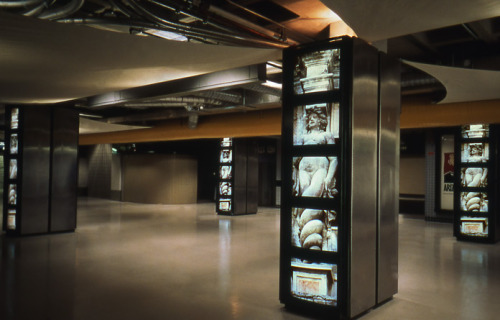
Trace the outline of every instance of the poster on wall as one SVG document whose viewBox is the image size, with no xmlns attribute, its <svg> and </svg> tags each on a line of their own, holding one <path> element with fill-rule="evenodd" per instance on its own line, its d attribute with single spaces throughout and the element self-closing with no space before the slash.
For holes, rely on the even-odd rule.
<svg viewBox="0 0 500 320">
<path fill-rule="evenodd" d="M 10 154 L 17 154 L 18 152 L 18 134 L 11 134 L 10 141 Z"/>
<path fill-rule="evenodd" d="M 219 210 L 221 211 L 230 212 L 232 209 L 231 203 L 231 199 L 222 199 L 222 197 L 219 201 Z"/>
<path fill-rule="evenodd" d="M 294 75 L 294 90 L 295 94 L 300 94 L 329 91 L 335 89 L 339 89 L 340 65 L 340 49 L 337 48 L 312 52 L 298 56 L 295 62 Z"/>
<path fill-rule="evenodd" d="M 337 176 L 338 158 L 333 156 L 323 157 L 303 156 L 305 157 L 293 157 L 292 180 L 293 178 L 293 196 L 298 197 L 311 197 L 334 198 L 338 195 Z"/>
<path fill-rule="evenodd" d="M 338 226 L 337 213 L 333 210 L 329 210 L 293 207 L 292 210 L 292 245 L 296 247 L 308 249 L 334 252 L 338 252 Z"/>
<path fill-rule="evenodd" d="M 454 161 L 454 135 L 441 135 L 441 143 L 440 147 L 441 151 L 440 156 L 441 162 L 440 171 L 440 210 L 454 210 L 453 196 L 454 198 L 454 170 L 455 166 Z"/>
<path fill-rule="evenodd" d="M 337 143 L 339 138 L 339 103 L 320 103 L 322 104 L 317 104 L 301 106 L 296 107 L 294 111 L 293 132 L 293 145 L 310 145 L 333 144 Z"/>
<path fill-rule="evenodd" d="M 220 182 L 219 185 L 219 194 L 222 196 L 231 196 L 232 194 L 232 189 L 231 182 Z"/>
<path fill-rule="evenodd" d="M 8 193 L 8 204 L 11 205 L 16 205 L 17 203 L 17 188 L 16 184 L 9 184 Z"/>
<path fill-rule="evenodd" d="M 9 230 L 15 230 L 16 228 L 16 210 L 14 209 L 9 209 L 8 212 L 7 222 L 7 226 Z"/>
<path fill-rule="evenodd" d="M 326 263 L 315 263 L 296 258 L 292 258 L 291 265 L 292 274 L 291 279 L 291 293 L 293 297 L 303 300 L 325 305 L 333 306 L 337 306 L 337 283 L 338 279 L 337 272 L 337 265 Z"/>
</svg>

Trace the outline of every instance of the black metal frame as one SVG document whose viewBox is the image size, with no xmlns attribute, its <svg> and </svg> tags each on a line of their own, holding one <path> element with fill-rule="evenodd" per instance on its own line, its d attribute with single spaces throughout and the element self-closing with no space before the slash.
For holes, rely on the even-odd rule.
<svg viewBox="0 0 500 320">
<path fill-rule="evenodd" d="M 497 215 L 498 207 L 498 160 L 497 156 L 499 139 L 499 126 L 489 125 L 489 137 L 485 138 L 464 138 L 462 135 L 462 128 L 457 128 L 455 136 L 455 178 L 454 191 L 455 189 L 454 202 L 455 213 L 454 220 L 454 235 L 458 240 L 487 243 L 494 243 L 498 241 L 499 235 L 498 228 L 499 223 Z M 483 192 L 488 194 L 488 212 L 471 212 L 461 210 L 460 197 L 461 192 Z M 461 163 L 461 147 L 463 143 L 479 143 L 489 143 L 489 158 L 487 162 L 471 162 Z M 465 235 L 460 233 L 461 218 L 465 216 L 470 216 L 484 218 L 488 218 L 488 236 L 486 237 Z M 461 169 L 470 167 L 480 167 L 488 169 L 488 183 L 486 187 L 464 187 L 461 183 Z"/>
<path fill-rule="evenodd" d="M 281 225 L 280 289 L 280 300 L 290 309 L 305 309 L 315 313 L 325 313 L 331 316 L 338 317 L 342 314 L 347 314 L 348 306 L 347 300 L 349 289 L 348 264 L 349 258 L 349 221 L 348 214 L 350 210 L 349 196 L 350 184 L 349 180 L 351 147 L 350 143 L 351 131 L 350 125 L 351 121 L 350 96 L 352 89 L 352 54 L 353 42 L 351 38 L 343 37 L 312 44 L 295 47 L 284 50 L 283 61 L 283 112 L 282 135 L 282 156 Z M 293 207 L 319 209 L 336 209 L 338 222 L 338 235 L 337 252 L 319 251 L 295 247 L 292 244 L 292 211 Z M 295 107 L 307 105 L 316 103 L 339 103 L 339 142 L 334 145 L 315 145 L 299 146 L 293 145 L 293 111 Z M 337 306 L 322 305 L 293 297 L 291 293 L 291 280 L 292 276 L 291 263 L 291 258 L 297 258 L 319 263 L 337 264 Z M 293 197 L 292 192 L 293 184 L 292 175 L 293 158 L 300 156 L 336 156 L 338 161 L 337 178 L 338 196 L 332 199 L 324 198 Z M 340 48 L 340 79 L 339 88 L 330 91 L 309 93 L 298 95 L 294 93 L 293 84 L 294 78 L 293 74 L 295 59 L 300 56 L 312 52 Z"/>
<path fill-rule="evenodd" d="M 234 139 L 230 137 L 231 141 L 231 146 L 225 147 L 221 145 L 218 155 L 219 159 L 218 176 L 216 191 L 216 212 L 221 215 L 232 215 L 234 211 L 234 176 L 235 172 L 234 159 Z M 220 193 L 220 183 L 227 182 L 231 183 L 232 192 L 230 196 L 222 196 Z M 230 199 L 231 203 L 231 211 L 226 211 L 220 210 L 220 202 L 221 198 Z M 220 161 L 221 153 L 226 150 L 232 152 L 232 158 L 230 163 L 221 163 Z M 231 175 L 230 179 L 222 179 L 220 175 L 223 166 L 231 166 Z M 222 145 L 222 139 L 221 142 Z"/>
</svg>

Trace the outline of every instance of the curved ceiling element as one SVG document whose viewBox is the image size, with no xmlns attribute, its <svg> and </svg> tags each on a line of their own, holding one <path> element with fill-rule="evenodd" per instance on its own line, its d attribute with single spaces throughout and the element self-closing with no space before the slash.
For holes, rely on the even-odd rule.
<svg viewBox="0 0 500 320">
<path fill-rule="evenodd" d="M 84 26 L 70 25 L 36 19 L 0 12 L 0 103 L 54 103 L 134 87 L 259 63 L 271 60 L 281 59 L 281 50 L 220 46 L 172 41 L 161 39 L 141 37 L 96 29 Z"/>
<path fill-rule="evenodd" d="M 355 1 L 343 0 L 321 0 L 324 4 L 341 17 L 356 33 L 361 38 L 369 42 L 387 39 L 403 35 L 484 19 L 500 16 L 500 0 L 422 0 L 418 1 L 370 0 L 359 0 Z"/>
<path fill-rule="evenodd" d="M 79 126 L 79 133 L 82 134 L 103 133 L 108 132 L 113 132 L 124 131 L 149 128 L 150 127 L 140 126 L 123 125 L 117 124 L 112 124 L 100 121 L 93 120 L 82 117 L 80 117 Z"/>
<path fill-rule="evenodd" d="M 481 70 L 450 67 L 404 61 L 406 63 L 425 72 L 439 80 L 445 86 L 447 93 L 445 98 L 439 102 L 440 104 L 462 102 L 487 100 L 500 99 L 500 91 L 497 86 L 500 82 L 500 71 Z"/>
</svg>

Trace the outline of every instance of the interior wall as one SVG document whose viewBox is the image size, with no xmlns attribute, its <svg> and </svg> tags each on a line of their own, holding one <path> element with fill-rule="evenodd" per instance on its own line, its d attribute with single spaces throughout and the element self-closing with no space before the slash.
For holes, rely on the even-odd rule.
<svg viewBox="0 0 500 320">
<path fill-rule="evenodd" d="M 189 156 L 177 155 L 143 154 L 123 155 L 122 166 L 122 177 L 123 181 L 122 197 L 123 201 L 142 203 L 169 204 L 176 204 L 197 203 L 197 159 Z"/>
<path fill-rule="evenodd" d="M 101 144 L 93 147 L 90 153 L 89 159 L 88 180 L 88 196 L 92 197 L 109 199 L 111 195 L 111 161 L 112 157 L 111 146 L 110 144 Z"/>
<path fill-rule="evenodd" d="M 400 190 L 400 194 L 425 195 L 426 185 L 425 177 L 426 175 L 426 167 L 425 156 L 401 156 L 400 161 L 400 182 L 399 186 Z"/>
</svg>

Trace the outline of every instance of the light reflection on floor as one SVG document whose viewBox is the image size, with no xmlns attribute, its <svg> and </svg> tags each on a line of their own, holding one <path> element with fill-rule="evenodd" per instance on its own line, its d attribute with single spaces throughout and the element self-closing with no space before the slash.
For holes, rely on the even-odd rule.
<svg viewBox="0 0 500 320">
<path fill-rule="evenodd" d="M 1 237 L 0 319 L 45 319 L 78 320 L 175 319 L 307 319 L 283 309 L 278 299 L 279 240 L 279 209 L 262 208 L 257 215 L 234 217 L 216 216 L 213 204 L 185 205 L 143 205 L 92 199 L 79 199 L 77 232 L 45 236 L 37 236 L 14 239 Z M 451 224 L 427 222 L 400 216 L 399 292 L 393 300 L 366 314 L 361 319 L 467 319 L 494 320 L 500 313 L 500 253 L 499 246 L 458 242 L 453 238 Z"/>
</svg>

